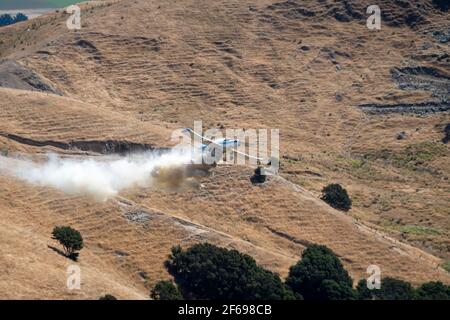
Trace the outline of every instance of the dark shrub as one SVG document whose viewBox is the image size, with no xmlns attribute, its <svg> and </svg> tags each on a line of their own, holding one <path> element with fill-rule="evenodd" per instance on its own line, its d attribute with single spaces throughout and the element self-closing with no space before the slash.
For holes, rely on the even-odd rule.
<svg viewBox="0 0 450 320">
<path fill-rule="evenodd" d="M 28 20 L 28 17 L 22 13 L 16 13 L 18 14 L 14 17 L 9 14 L 6 14 L 0 15 L 0 27 L 9 25 L 20 22 Z"/>
<path fill-rule="evenodd" d="M 434 6 L 442 11 L 448 11 L 450 7 L 450 2 L 447 0 L 432 0 L 432 2 Z"/>
<path fill-rule="evenodd" d="M 4 15 L 0 15 L 0 26 L 6 26 L 11 24 L 14 23 L 14 20 L 12 16 L 8 14 L 2 14 Z"/>
<path fill-rule="evenodd" d="M 322 195 L 321 199 L 327 203 L 331 206 L 339 210 L 348 211 L 351 207 L 352 202 L 346 190 L 341 185 L 337 184 L 331 184 L 322 189 Z"/>
<path fill-rule="evenodd" d="M 99 300 L 117 300 L 117 298 L 110 294 L 107 294 L 99 298 Z"/>
<path fill-rule="evenodd" d="M 450 300 L 450 287 L 449 287 L 445 285 L 441 282 L 437 281 L 438 282 L 428 282 L 421 285 L 416 291 L 416 299 L 421 300 Z"/>
<path fill-rule="evenodd" d="M 174 278 L 184 297 L 190 299 L 243 299 L 247 300 L 264 299 L 294 299 L 293 293 L 288 290 L 277 275 L 258 266 L 252 257 L 234 250 L 229 250 L 209 244 L 204 243 L 194 245 L 186 250 L 182 250 L 179 246 L 172 248 L 172 252 L 165 264 L 169 272 Z"/>
<path fill-rule="evenodd" d="M 356 287 L 357 294 L 357 298 L 360 300 L 370 300 L 374 299 L 374 297 L 372 293 L 373 290 L 378 290 L 376 289 L 369 289 L 367 286 L 367 280 L 365 279 L 361 279 L 358 283 Z"/>
<path fill-rule="evenodd" d="M 445 126 L 444 131 L 444 138 L 443 136 L 442 141 L 445 145 L 446 144 L 450 141 L 450 123 L 449 123 Z"/>
<path fill-rule="evenodd" d="M 320 294 L 328 300 L 356 300 L 357 296 L 356 292 L 351 286 L 339 284 L 333 280 L 325 280 L 321 282 L 320 290 Z"/>
<path fill-rule="evenodd" d="M 387 277 L 381 280 L 381 288 L 378 290 L 372 290 L 375 294 L 376 298 L 383 300 L 410 300 L 414 298 L 414 290 L 410 283 L 402 280 L 389 277 Z"/>
<path fill-rule="evenodd" d="M 381 285 L 380 289 L 374 289 L 370 290 L 367 288 L 364 280 L 361 280 L 358 284 L 357 288 L 358 294 L 358 299 L 383 300 L 411 300 L 415 298 L 415 293 L 413 288 L 410 283 L 405 281 L 389 277 L 381 279 Z"/>
<path fill-rule="evenodd" d="M 355 299 L 355 294 L 352 288 L 352 280 L 336 255 L 328 247 L 321 245 L 311 245 L 302 253 L 302 259 L 295 265 L 291 267 L 286 283 L 294 292 L 303 296 L 305 300 L 326 300 L 338 298 L 339 299 Z"/>
<path fill-rule="evenodd" d="M 23 21 L 27 21 L 28 19 L 28 18 L 25 14 L 21 13 L 17 13 L 17 14 L 14 19 L 14 23 L 22 22 Z"/>
<path fill-rule="evenodd" d="M 266 180 L 266 175 L 263 174 L 263 171 L 261 167 L 259 167 L 254 170 L 254 174 L 250 179 L 253 184 L 262 183 L 264 183 Z"/>
<path fill-rule="evenodd" d="M 151 292 L 150 297 L 155 300 L 182 300 L 183 298 L 177 287 L 170 281 L 158 281 L 154 287 Z"/>
</svg>

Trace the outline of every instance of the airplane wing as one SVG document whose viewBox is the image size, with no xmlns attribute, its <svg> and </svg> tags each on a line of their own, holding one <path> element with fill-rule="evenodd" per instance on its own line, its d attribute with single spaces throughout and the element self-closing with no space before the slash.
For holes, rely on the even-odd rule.
<svg viewBox="0 0 450 320">
<path fill-rule="evenodd" d="M 201 135 L 193 130 L 189 128 L 186 128 L 182 131 L 184 132 L 188 132 L 192 133 L 197 136 L 209 142 L 218 146 L 222 146 L 223 145 L 219 144 L 216 142 Z M 246 153 L 240 151 L 234 148 L 230 150 L 247 157 L 250 158 L 262 161 L 264 160 L 263 158 L 252 156 Z"/>
</svg>

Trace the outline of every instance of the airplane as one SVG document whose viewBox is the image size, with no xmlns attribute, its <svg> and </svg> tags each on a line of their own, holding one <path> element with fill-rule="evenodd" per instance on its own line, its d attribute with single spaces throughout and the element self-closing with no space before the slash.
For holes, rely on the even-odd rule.
<svg viewBox="0 0 450 320">
<path fill-rule="evenodd" d="M 215 158 L 215 146 L 222 147 L 223 152 L 226 153 L 231 151 L 242 155 L 246 157 L 255 159 L 259 161 L 265 162 L 263 158 L 256 157 L 240 151 L 236 148 L 241 145 L 241 141 L 237 139 L 220 138 L 218 139 L 212 140 L 205 137 L 200 134 L 189 128 L 182 129 L 182 133 L 191 133 L 199 137 L 203 140 L 210 142 L 210 144 L 206 144 L 202 143 L 201 148 L 203 153 L 211 157 Z"/>
<path fill-rule="evenodd" d="M 210 146 L 213 145 L 221 147 L 224 152 L 224 154 L 229 153 L 233 158 L 233 153 L 239 154 L 247 158 L 256 159 L 258 166 L 258 168 L 262 168 L 262 175 L 274 175 L 278 170 L 279 165 L 279 161 L 277 157 L 272 156 L 268 158 L 256 157 L 241 151 L 236 148 L 242 144 L 238 139 L 234 139 L 222 138 L 214 140 L 209 139 L 189 128 L 182 129 L 182 133 L 187 133 L 195 135 L 199 137 L 203 140 L 210 142 L 210 144 L 201 143 L 202 156 L 204 160 L 204 156 L 214 159 L 213 165 L 217 165 L 221 159 L 216 158 L 215 148 Z M 204 165 L 203 163 L 199 166 L 193 165 L 191 169 L 195 171 L 196 168 L 201 170 Z M 260 167 L 261 164 L 265 167 Z"/>
<path fill-rule="evenodd" d="M 234 148 L 238 147 L 242 144 L 241 143 L 238 139 L 234 139 L 222 138 L 214 140 L 209 139 L 197 133 L 193 130 L 189 128 L 186 128 L 181 131 L 184 133 L 188 133 L 188 132 L 198 136 L 203 140 L 209 141 L 212 144 L 223 147 L 226 151 L 227 148 Z M 210 144 L 203 144 L 202 142 L 201 147 L 204 152 L 208 147 L 210 147 Z"/>
</svg>

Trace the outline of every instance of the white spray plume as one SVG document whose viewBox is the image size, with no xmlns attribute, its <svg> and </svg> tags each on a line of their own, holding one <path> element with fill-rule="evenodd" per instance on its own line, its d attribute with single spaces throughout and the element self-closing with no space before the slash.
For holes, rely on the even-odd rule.
<svg viewBox="0 0 450 320">
<path fill-rule="evenodd" d="M 158 170 L 174 171 L 178 179 L 184 179 L 185 176 L 180 168 L 185 168 L 192 156 L 190 152 L 183 149 L 174 149 L 166 153 L 161 153 L 150 152 L 122 157 L 100 157 L 85 159 L 72 159 L 62 158 L 53 154 L 48 155 L 47 161 L 40 163 L 29 160 L 14 160 L 4 157 L 0 157 L 0 173 L 6 173 L 25 181 L 43 186 L 50 186 L 71 194 L 82 194 L 91 196 L 100 201 L 104 201 L 116 195 L 122 190 L 135 186 L 151 186 L 158 183 Z M 169 179 L 174 179 L 171 173 Z"/>
</svg>

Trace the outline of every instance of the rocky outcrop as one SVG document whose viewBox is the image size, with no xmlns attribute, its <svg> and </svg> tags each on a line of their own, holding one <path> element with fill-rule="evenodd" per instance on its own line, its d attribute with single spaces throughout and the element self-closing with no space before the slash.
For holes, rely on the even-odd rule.
<svg viewBox="0 0 450 320">
<path fill-rule="evenodd" d="M 423 102 L 421 103 L 411 103 L 389 104 L 364 104 L 358 105 L 358 108 L 370 114 L 377 114 L 400 113 L 406 113 L 425 114 L 432 113 L 450 111 L 450 102 Z"/>
<path fill-rule="evenodd" d="M 393 80 L 398 86 L 400 89 L 407 90 L 421 90 L 430 91 L 433 97 L 434 97 L 441 101 L 447 101 L 450 94 L 450 76 L 434 68 L 423 66 L 413 66 L 415 67 L 395 68 L 391 69 L 391 76 Z"/>
<path fill-rule="evenodd" d="M 24 137 L 18 135 L 0 132 L 0 135 L 11 140 L 24 144 L 36 147 L 44 147 L 48 146 L 64 150 L 77 150 L 102 154 L 123 154 L 148 151 L 151 150 L 156 150 L 156 148 L 149 144 L 138 143 L 127 141 L 112 140 L 98 141 L 91 140 L 89 141 L 73 141 L 65 142 L 49 140 L 37 140 Z M 165 151 L 169 149 L 158 148 L 159 151 Z"/>
<path fill-rule="evenodd" d="M 43 78 L 38 74 L 22 65 L 15 62 L 11 60 L 6 60 L 0 63 L 0 87 L 3 87 L 16 89 L 46 92 L 61 95 L 63 94 L 53 86 L 50 82 Z"/>
</svg>

